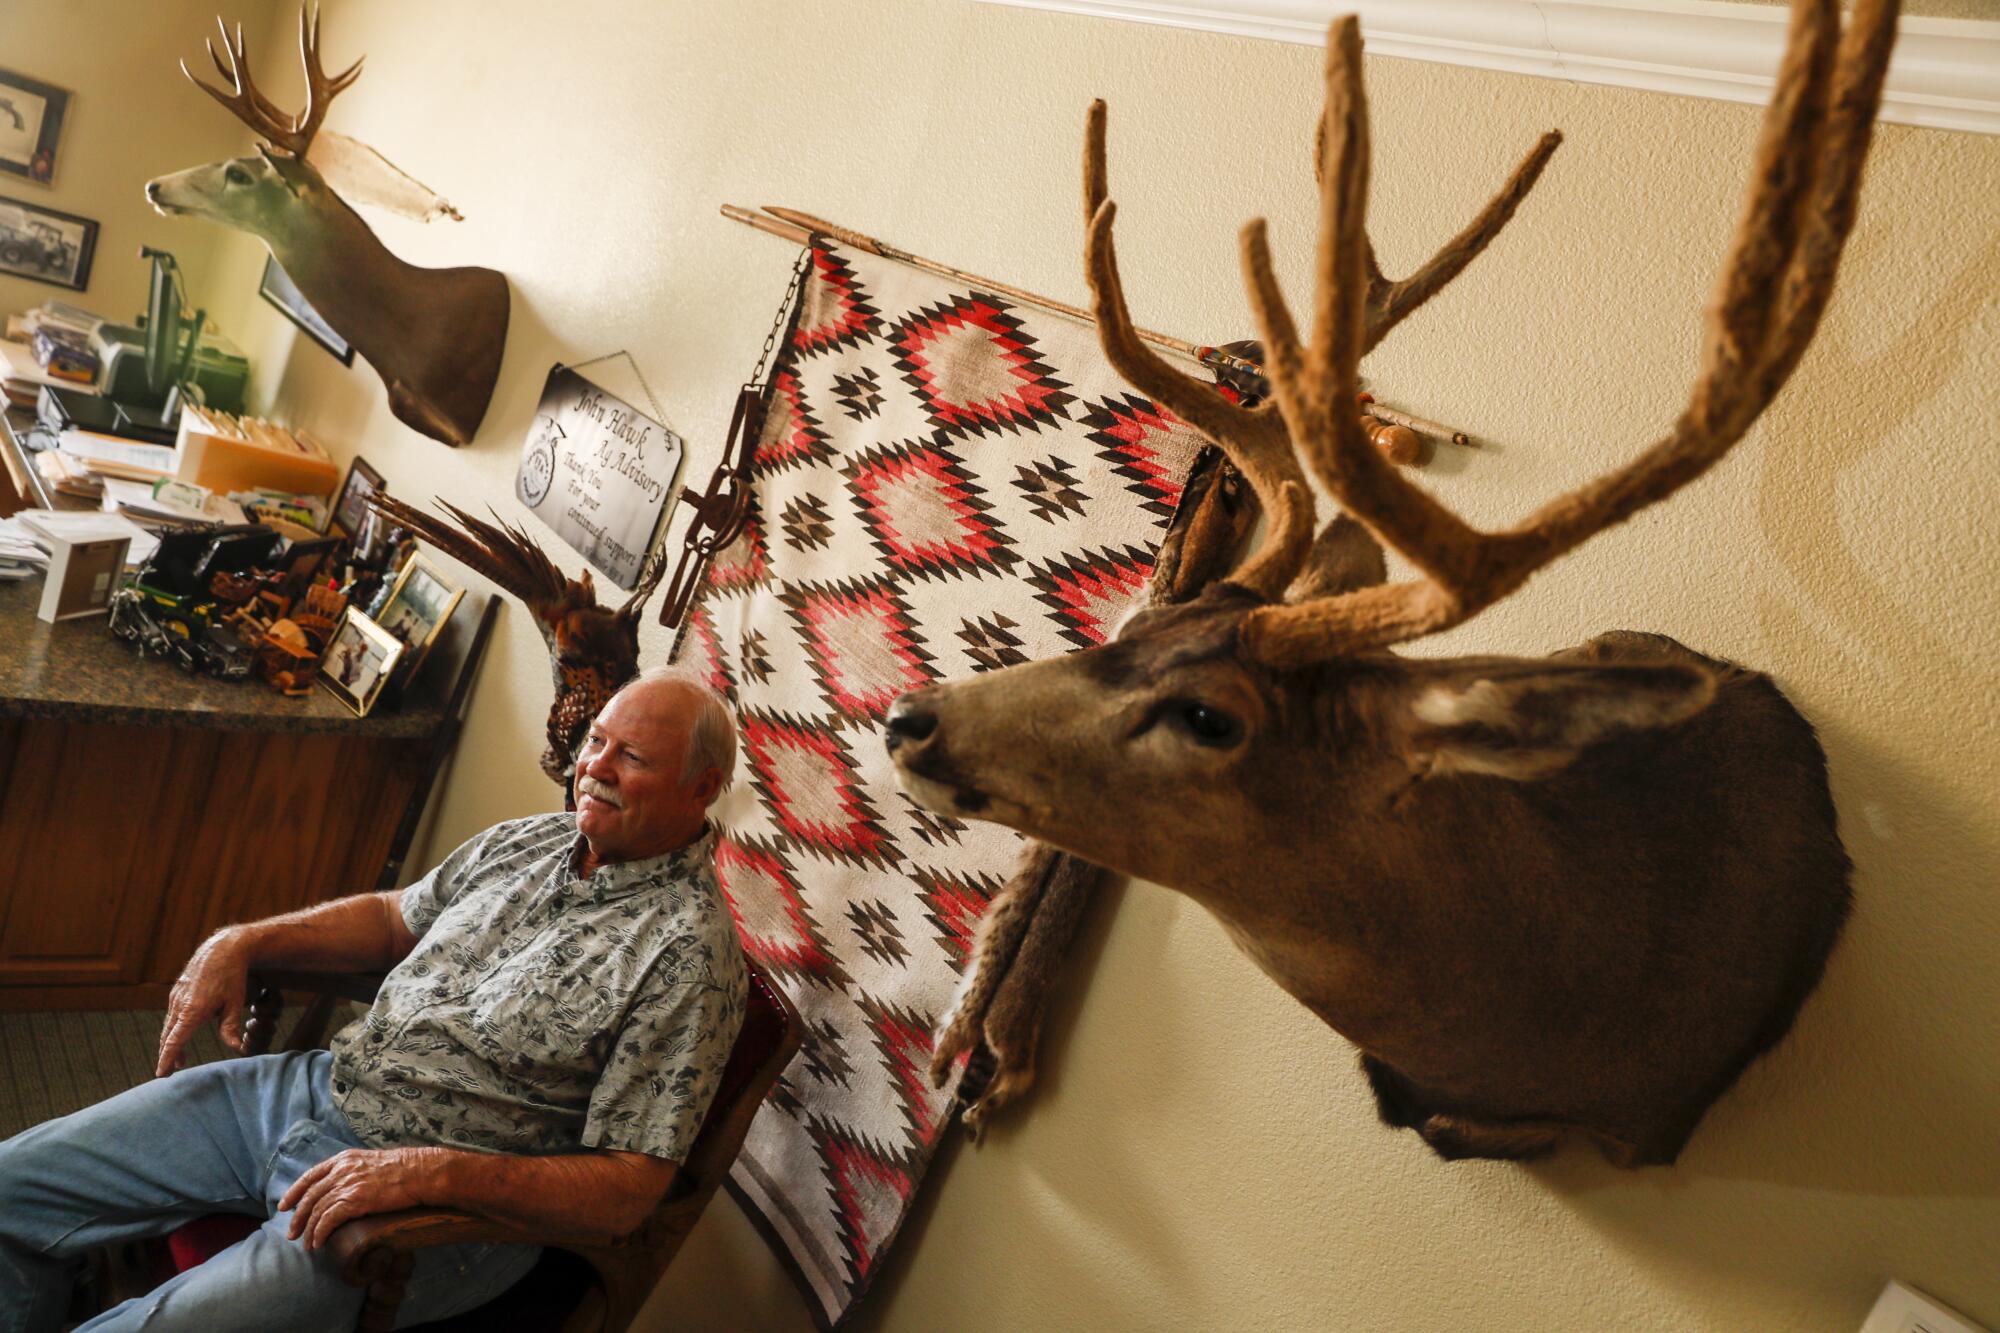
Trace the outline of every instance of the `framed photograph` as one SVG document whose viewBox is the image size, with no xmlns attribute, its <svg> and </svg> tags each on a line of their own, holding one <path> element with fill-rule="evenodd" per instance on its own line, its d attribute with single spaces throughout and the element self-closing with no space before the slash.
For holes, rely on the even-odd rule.
<svg viewBox="0 0 2000 1333">
<path fill-rule="evenodd" d="M 331 511 L 329 525 L 336 525 L 349 537 L 359 537 L 372 512 L 366 503 L 370 497 L 385 490 L 384 479 L 378 471 L 357 456 L 352 463 Z"/>
<path fill-rule="evenodd" d="M 399 673 L 405 682 L 414 678 L 429 650 L 463 596 L 463 590 L 451 584 L 440 568 L 421 555 L 413 555 L 405 564 L 375 619 L 407 648 Z"/>
<path fill-rule="evenodd" d="M 259 290 L 260 295 L 345 366 L 352 366 L 355 354 L 353 347 L 325 321 L 305 298 L 273 256 L 267 255 Z"/>
<path fill-rule="evenodd" d="M 291 597 L 301 596 L 309 584 L 320 574 L 322 566 L 337 552 L 345 539 L 339 537 L 321 536 L 291 541 L 275 563 L 286 572 L 281 585 Z"/>
<path fill-rule="evenodd" d="M 361 612 L 349 606 L 332 637 L 318 669 L 318 682 L 358 716 L 365 716 L 374 705 L 406 650 L 397 638 Z"/>
<path fill-rule="evenodd" d="M 45 208 L 25 201 L 0 197 L 0 272 L 79 291 L 86 290 L 100 226 L 99 222 Z M 0 112 L 0 124 L 4 124 L 4 112 Z"/>
<path fill-rule="evenodd" d="M 70 96 L 69 92 L 10 71 L 0 70 L 0 171 L 44 185 L 52 184 L 60 135 Z"/>
</svg>

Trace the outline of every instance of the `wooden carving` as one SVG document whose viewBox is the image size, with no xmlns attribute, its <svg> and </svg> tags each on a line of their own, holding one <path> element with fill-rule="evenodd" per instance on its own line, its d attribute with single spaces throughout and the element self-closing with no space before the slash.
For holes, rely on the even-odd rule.
<svg viewBox="0 0 2000 1333">
<path fill-rule="evenodd" d="M 1357 22 L 1339 19 L 1329 33 L 1320 245 L 1312 339 L 1302 339 L 1276 287 L 1261 221 L 1245 228 L 1242 257 L 1275 388 L 1274 405 L 1244 411 L 1160 360 L 1135 335 L 1120 286 L 1105 182 L 1103 105 L 1092 107 L 1086 155 L 1087 266 L 1106 353 L 1128 381 L 1221 444 L 1263 498 L 1271 530 L 1262 548 L 1191 603 L 1145 609 L 1104 647 L 913 692 L 891 710 L 887 740 L 906 790 L 933 809 L 1000 822 L 1095 862 L 1181 890 L 1208 908 L 1260 968 L 1358 1047 L 1385 1121 L 1415 1130 L 1443 1157 L 1529 1157 L 1580 1131 L 1622 1165 L 1672 1162 L 1711 1103 L 1786 1032 L 1818 978 L 1850 907 L 1849 871 L 1815 734 L 1768 678 L 1652 635 L 1613 632 L 1546 660 L 1401 658 L 1391 646 L 1459 624 L 1595 533 L 1668 496 L 1718 461 L 1784 384 L 1818 325 L 1851 222 L 1897 17 L 1896 0 L 1859 0 L 1843 37 L 1836 0 L 1798 0 L 1743 214 L 1707 323 L 1702 363 L 1687 406 L 1666 435 L 1632 461 L 1501 532 L 1476 531 L 1399 473 L 1367 440 L 1355 404 L 1360 356 L 1490 241 L 1554 144 L 1546 140 L 1481 217 L 1414 277 L 1393 283 L 1378 270 L 1364 225 L 1369 149 Z M 1319 533 L 1301 459 L 1346 512 Z M 1419 577 L 1387 583 L 1377 540 L 1408 558 Z"/>
<path fill-rule="evenodd" d="M 503 274 L 481 267 L 431 269 L 406 263 L 388 251 L 307 157 L 332 99 L 357 79 L 361 62 L 330 78 L 321 67 L 318 17 L 301 10 L 300 45 L 307 81 L 305 110 L 295 116 L 282 111 L 255 89 L 245 55 L 242 29 L 223 29 L 224 55 L 207 42 L 210 58 L 230 86 L 227 92 L 182 69 L 195 84 L 234 113 L 263 139 L 256 154 L 204 165 L 153 180 L 146 185 L 147 199 L 162 213 L 198 216 L 254 234 L 264 241 L 312 307 L 382 376 L 394 415 L 427 436 L 457 447 L 473 439 L 493 393 L 503 353 L 510 310 L 509 287 Z"/>
</svg>

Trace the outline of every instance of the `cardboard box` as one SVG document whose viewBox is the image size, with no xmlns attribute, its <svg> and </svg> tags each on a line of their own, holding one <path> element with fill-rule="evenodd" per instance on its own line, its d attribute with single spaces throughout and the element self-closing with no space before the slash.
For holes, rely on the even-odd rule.
<svg viewBox="0 0 2000 1333">
<path fill-rule="evenodd" d="M 104 613 L 120 581 L 131 539 L 121 538 L 73 541 L 47 537 L 51 553 L 43 594 L 37 612 L 39 619 L 51 622 Z"/>
</svg>

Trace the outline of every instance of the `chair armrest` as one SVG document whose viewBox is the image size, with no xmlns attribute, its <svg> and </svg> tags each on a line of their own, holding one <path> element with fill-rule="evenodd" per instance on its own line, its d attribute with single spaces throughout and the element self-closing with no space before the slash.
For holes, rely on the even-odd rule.
<svg viewBox="0 0 2000 1333">
<path fill-rule="evenodd" d="M 366 1006 L 373 1003 L 385 974 L 372 972 L 327 972 L 285 969 L 252 968 L 249 978 L 248 995 L 251 1010 L 245 1026 L 246 1054 L 265 1054 L 271 1049 L 287 990 L 307 992 L 313 996 L 287 1044 L 290 1050 L 312 1049 L 326 1042 L 327 1027 L 338 1001 L 351 1000 Z"/>
<path fill-rule="evenodd" d="M 453 1209 L 405 1209 L 399 1213 L 380 1213 L 338 1225 L 326 1241 L 326 1251 L 340 1268 L 340 1277 L 361 1288 L 380 1276 L 379 1266 L 435 1245 L 555 1245 L 581 1253 L 621 1248 L 625 1241 L 541 1231 L 530 1231 Z"/>
<path fill-rule="evenodd" d="M 625 1248 L 627 1241 L 522 1229 L 453 1209 L 411 1209 L 359 1218 L 337 1227 L 329 1238 L 326 1246 L 345 1282 L 362 1287 L 381 1275 L 382 1269 L 397 1258 L 433 1246 L 463 1244 L 514 1244 L 561 1247 L 584 1256 Z"/>
<path fill-rule="evenodd" d="M 373 1003 L 385 976 L 383 972 L 327 972 L 281 969 L 253 968 L 251 974 L 253 989 L 258 982 L 277 989 L 323 994 L 367 1005 Z"/>
</svg>

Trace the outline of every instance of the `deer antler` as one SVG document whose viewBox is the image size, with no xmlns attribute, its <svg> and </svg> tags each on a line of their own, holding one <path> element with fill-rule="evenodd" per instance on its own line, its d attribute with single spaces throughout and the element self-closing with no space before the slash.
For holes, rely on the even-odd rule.
<svg viewBox="0 0 2000 1333">
<path fill-rule="evenodd" d="M 1131 383 L 1217 443 L 1252 483 L 1273 523 L 1263 549 L 1229 579 L 1275 599 L 1297 573 L 1313 541 L 1314 505 L 1292 440 L 1299 427 L 1280 403 L 1247 410 L 1219 399 L 1210 387 L 1170 366 L 1138 338 L 1124 298 L 1112 239 L 1115 205 L 1106 198 L 1105 105 L 1098 100 L 1089 112 L 1084 170 L 1087 221 L 1086 266 L 1106 358 Z M 1354 296 L 1351 318 L 1365 320 L 1354 330 L 1347 376 L 1319 415 L 1341 418 L 1373 456 L 1353 409 L 1359 380 L 1352 367 L 1393 327 L 1457 276 L 1501 232 L 1562 140 L 1558 132 L 1545 134 L 1479 214 L 1416 272 L 1397 282 L 1382 274 L 1357 212 L 1351 230 L 1355 271 L 1340 288 Z M 1278 315 L 1279 334 L 1266 340 L 1274 383 L 1303 384 L 1302 352 L 1269 273 L 1268 257 L 1262 262 L 1268 292 L 1252 276 L 1252 302 Z M 1333 115 L 1332 90 L 1319 133 L 1320 157 L 1325 158 L 1326 125 Z M 1322 308 L 1317 342 L 1325 344 L 1328 312 Z M 1342 196 L 1322 180 L 1322 204 Z M 1260 223 L 1254 241 L 1246 234 L 1245 246 L 1264 247 Z M 1359 196 L 1365 197 L 1366 162 L 1363 158 Z M 1322 280 L 1322 302 L 1333 288 Z"/>
<path fill-rule="evenodd" d="M 1794 369 L 1825 308 L 1840 253 L 1849 231 L 1895 27 L 1899 0 L 1861 0 L 1842 40 L 1836 0 L 1794 0 L 1790 34 L 1758 151 L 1751 189 L 1708 320 L 1701 371 L 1684 411 L 1670 432 L 1628 465 L 1547 505 L 1512 530 L 1479 533 L 1392 469 L 1368 444 L 1356 419 L 1353 394 L 1359 357 L 1388 326 L 1372 317 L 1378 283 L 1364 229 L 1369 147 L 1358 24 L 1351 18 L 1336 21 L 1329 35 L 1327 67 L 1327 122 L 1315 330 L 1311 347 L 1302 347 L 1273 275 L 1263 222 L 1252 222 L 1242 234 L 1246 278 L 1264 335 L 1276 400 L 1297 444 L 1335 499 L 1416 566 L 1424 577 L 1294 606 L 1271 606 L 1253 613 L 1245 630 L 1253 655 L 1276 665 L 1297 665 L 1413 638 L 1457 625 L 1516 589 L 1535 571 L 1602 530 L 1663 499 L 1709 469 L 1747 430 Z M 1495 204 L 1538 168 L 1532 153 Z"/>
<path fill-rule="evenodd" d="M 1379 266 L 1371 238 L 1367 243 L 1365 261 L 1368 278 L 1366 338 L 1363 353 L 1373 349 L 1394 326 L 1449 283 L 1489 244 L 1510 219 L 1564 139 L 1560 131 L 1545 132 L 1498 191 L 1466 227 L 1442 247 L 1423 267 L 1402 280 L 1389 280 Z M 1326 119 L 1323 114 L 1316 131 L 1314 151 L 1315 179 L 1324 181 Z"/>
<path fill-rule="evenodd" d="M 1110 363 L 1128 382 L 1221 447 L 1251 483 L 1271 520 L 1271 532 L 1262 550 L 1229 577 L 1269 598 L 1276 598 L 1297 573 L 1309 549 L 1315 524 L 1314 500 L 1287 435 L 1284 420 L 1267 404 L 1250 410 L 1228 401 L 1200 380 L 1171 366 L 1139 338 L 1124 296 L 1113 238 L 1116 204 L 1108 198 L 1105 141 L 1106 105 L 1100 98 L 1089 108 L 1084 166 L 1086 234 L 1085 263 L 1102 346 Z"/>
<path fill-rule="evenodd" d="M 180 69 L 193 83 L 232 112 L 275 149 L 302 160 L 325 117 L 332 98 L 350 86 L 360 74 L 362 59 L 339 75 L 328 78 L 321 63 L 319 15 L 316 6 L 301 6 L 300 17 L 300 49 L 307 82 L 305 111 L 296 116 L 288 115 L 257 90 L 251 77 L 241 23 L 237 24 L 233 34 L 220 17 L 216 20 L 225 46 L 221 55 L 207 39 L 204 44 L 215 68 L 231 84 L 228 92 L 196 77 L 183 60 Z"/>
</svg>

